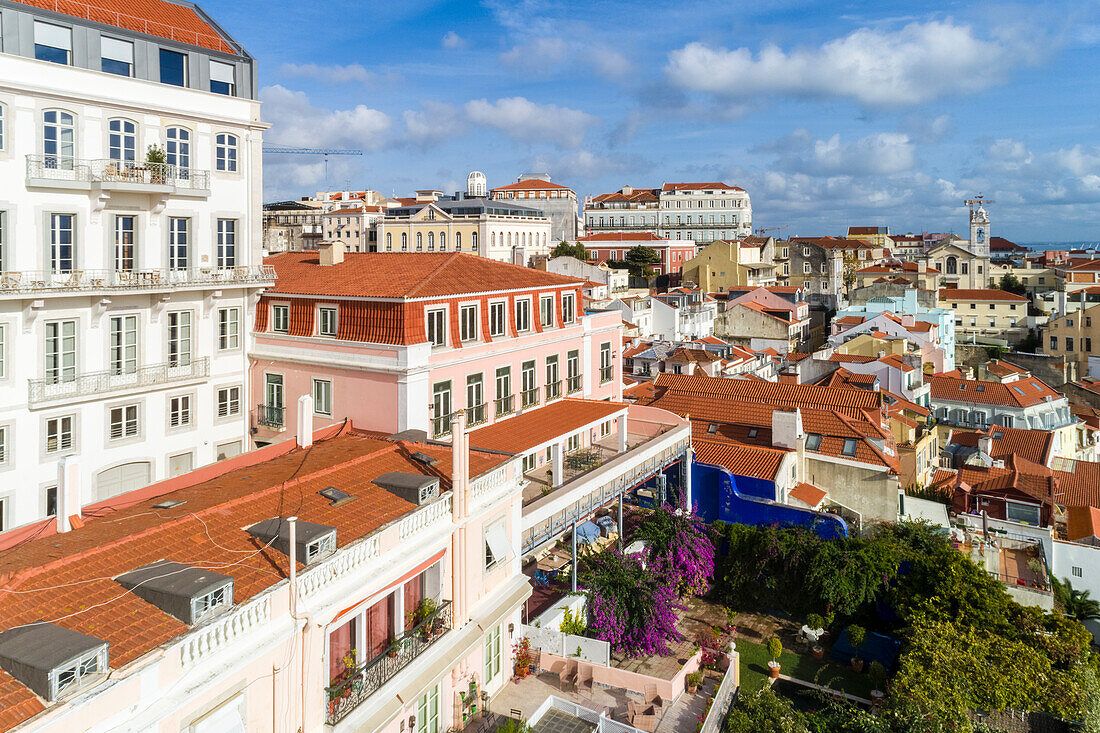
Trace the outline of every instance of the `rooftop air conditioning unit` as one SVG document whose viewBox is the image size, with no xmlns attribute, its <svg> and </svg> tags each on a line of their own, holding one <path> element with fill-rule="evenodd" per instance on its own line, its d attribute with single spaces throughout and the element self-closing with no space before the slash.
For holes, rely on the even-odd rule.
<svg viewBox="0 0 1100 733">
<path fill-rule="evenodd" d="M 395 472 L 390 472 L 373 479 L 373 483 L 418 506 L 426 504 L 439 497 L 440 493 L 439 478 L 418 474 Z"/>
</svg>

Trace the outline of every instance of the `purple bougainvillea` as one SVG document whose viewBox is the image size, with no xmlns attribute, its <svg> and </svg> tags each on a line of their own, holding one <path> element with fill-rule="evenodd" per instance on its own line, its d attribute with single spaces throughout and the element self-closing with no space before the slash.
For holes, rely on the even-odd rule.
<svg viewBox="0 0 1100 733">
<path fill-rule="evenodd" d="M 669 643 L 684 640 L 676 626 L 679 612 L 683 610 L 672 582 L 662 571 L 639 555 L 625 556 L 617 552 L 606 552 L 589 558 L 586 563 L 584 581 L 589 598 L 588 605 L 590 615 L 589 632 L 597 638 L 609 642 L 616 653 L 631 656 L 671 654 Z"/>
<path fill-rule="evenodd" d="M 680 598 L 690 594 L 705 594 L 709 589 L 715 566 L 715 548 L 702 519 L 693 514 L 679 514 L 667 507 L 661 507 L 639 525 L 635 538 L 648 541 L 647 554 L 652 565 L 670 580 Z"/>
</svg>

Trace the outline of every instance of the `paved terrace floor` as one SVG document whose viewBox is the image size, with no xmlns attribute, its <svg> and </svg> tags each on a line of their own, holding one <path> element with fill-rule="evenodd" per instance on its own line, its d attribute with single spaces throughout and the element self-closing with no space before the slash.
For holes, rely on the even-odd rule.
<svg viewBox="0 0 1100 733">
<path fill-rule="evenodd" d="M 526 721 L 549 696 L 553 695 L 586 707 L 597 712 L 603 712 L 615 720 L 627 723 L 627 701 L 632 699 L 637 703 L 643 702 L 640 695 L 632 695 L 621 689 L 598 687 L 573 691 L 559 689 L 557 677 L 548 672 L 507 683 L 490 703 L 490 709 L 495 713 L 507 715 L 515 709 Z M 720 680 L 715 674 L 708 674 L 697 694 L 693 695 L 685 693 L 664 709 L 658 721 L 656 733 L 689 733 L 697 728 L 700 717 L 704 715 L 706 700 L 714 694 Z"/>
<path fill-rule="evenodd" d="M 578 477 L 598 467 L 618 455 L 618 437 L 614 434 L 596 442 L 589 448 L 578 450 L 576 454 L 584 454 L 590 451 L 598 464 L 582 467 L 583 462 L 579 462 L 576 457 L 572 462 L 569 457 L 574 454 L 567 454 L 563 461 L 563 486 Z M 526 505 L 539 498 L 562 488 L 552 489 L 550 481 L 550 464 L 548 462 L 524 475 L 529 484 L 523 490 L 523 504 Z M 628 427 L 627 436 L 628 452 L 657 436 L 631 432 Z M 665 427 L 658 434 L 662 434 L 671 428 Z"/>
</svg>

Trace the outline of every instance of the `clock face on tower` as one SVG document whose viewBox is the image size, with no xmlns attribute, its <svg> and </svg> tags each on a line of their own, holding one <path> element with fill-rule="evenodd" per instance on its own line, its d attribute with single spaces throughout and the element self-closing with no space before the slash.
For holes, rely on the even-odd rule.
<svg viewBox="0 0 1100 733">
<path fill-rule="evenodd" d="M 976 241 L 980 243 L 985 242 L 985 232 L 984 228 L 976 228 Z"/>
</svg>

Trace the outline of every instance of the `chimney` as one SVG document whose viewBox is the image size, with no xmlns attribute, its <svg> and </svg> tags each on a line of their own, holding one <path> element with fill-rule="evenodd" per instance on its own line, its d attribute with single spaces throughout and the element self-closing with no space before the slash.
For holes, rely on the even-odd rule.
<svg viewBox="0 0 1100 733">
<path fill-rule="evenodd" d="M 776 409 L 772 413 L 772 442 L 773 446 L 792 450 L 797 449 L 804 434 L 800 410 L 796 408 L 792 411 Z"/>
<path fill-rule="evenodd" d="M 297 445 L 301 448 L 307 448 L 311 446 L 313 442 L 313 422 L 314 404 L 312 396 L 308 394 L 304 394 L 299 397 L 297 405 Z"/>
<path fill-rule="evenodd" d="M 342 242 L 334 241 L 327 241 L 319 243 L 319 261 L 322 266 L 331 266 L 339 264 L 344 261 L 345 247 Z"/>
<path fill-rule="evenodd" d="M 992 429 L 990 429 L 990 433 L 980 433 L 978 439 L 978 447 L 981 452 L 987 455 L 991 456 L 993 447 Z"/>
<path fill-rule="evenodd" d="M 76 456 L 64 456 L 58 463 L 58 475 L 56 500 L 57 504 L 57 533 L 63 533 L 71 530 L 70 516 L 81 516 L 81 501 L 79 481 L 79 465 Z"/>
</svg>

